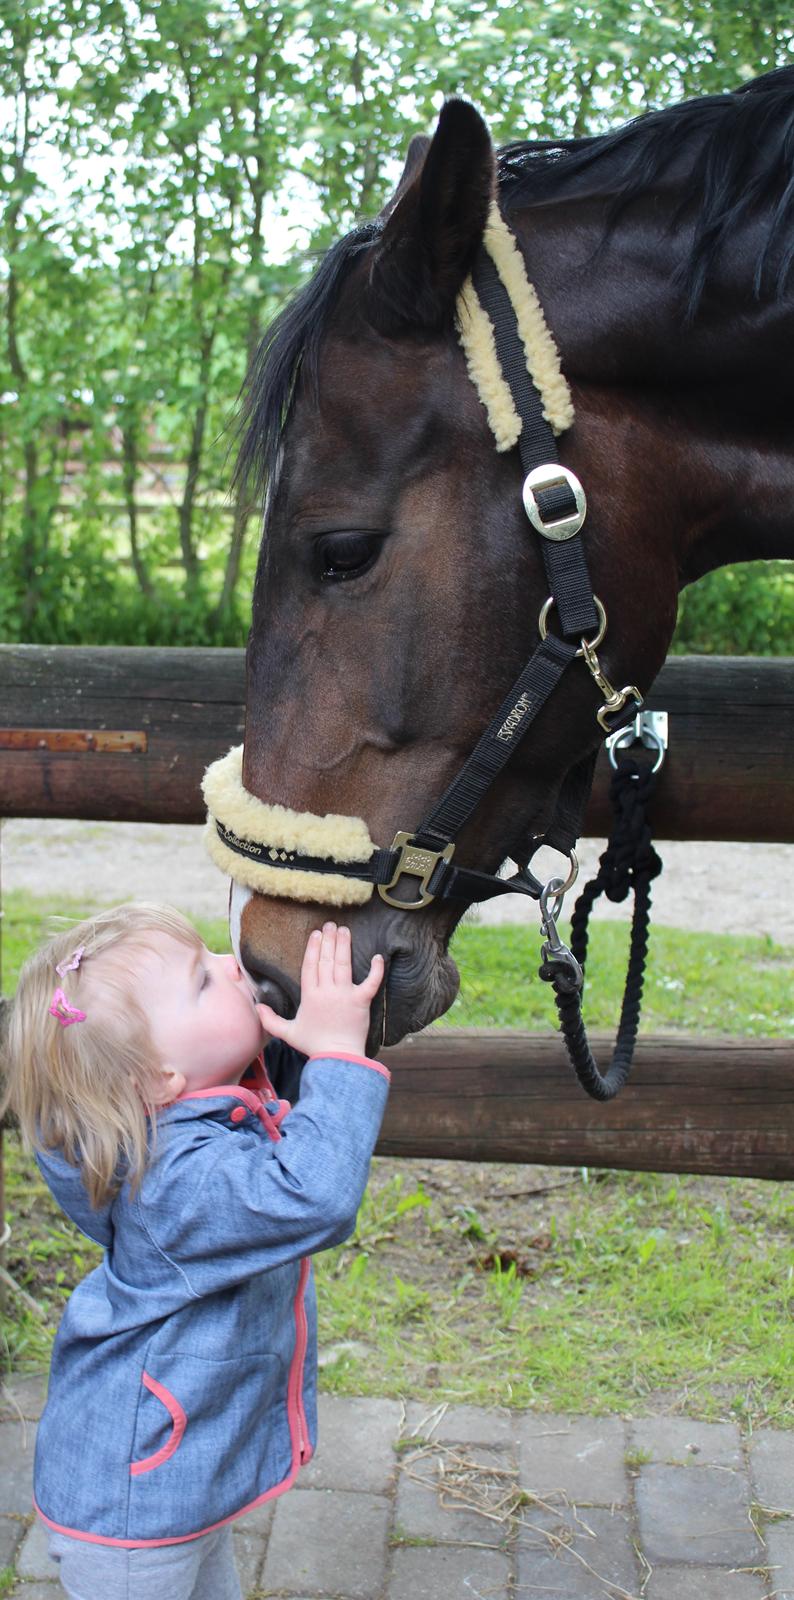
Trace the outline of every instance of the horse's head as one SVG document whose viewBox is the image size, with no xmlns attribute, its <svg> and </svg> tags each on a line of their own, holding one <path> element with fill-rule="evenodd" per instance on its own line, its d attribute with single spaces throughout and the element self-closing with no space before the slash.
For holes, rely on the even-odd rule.
<svg viewBox="0 0 794 1600">
<path fill-rule="evenodd" d="M 444 109 L 433 141 L 415 141 L 398 192 L 377 226 L 359 230 L 328 256 L 314 281 L 280 320 L 252 392 L 243 470 L 256 463 L 269 486 L 248 656 L 243 783 L 251 795 L 296 811 L 363 818 L 376 845 L 389 847 L 397 830 L 413 830 L 457 773 L 534 648 L 547 587 L 541 555 L 521 502 L 522 474 L 517 449 L 498 451 L 455 333 L 455 302 L 478 251 L 496 183 L 495 157 L 486 128 L 473 107 L 454 101 Z M 641 413 L 629 424 L 608 388 L 577 385 L 575 363 L 566 357 L 577 422 L 562 442 L 562 456 L 585 483 L 591 507 L 585 532 L 592 582 L 610 617 L 601 661 L 620 679 L 648 686 L 663 658 L 675 618 L 676 576 L 670 546 L 655 535 L 652 515 L 635 527 L 643 437 Z M 377 950 L 386 956 L 385 1016 L 375 1003 L 371 1044 L 392 1043 L 444 1013 L 456 994 L 458 979 L 447 945 L 463 907 L 442 903 L 405 913 L 376 897 L 349 910 L 237 892 L 233 903 L 242 958 L 278 1010 L 294 1005 L 306 934 L 330 915 L 350 922 L 359 975 Z M 602 738 L 595 719 L 599 693 L 577 662 L 457 842 L 456 862 L 492 872 L 548 824 L 564 774 Z"/>
</svg>

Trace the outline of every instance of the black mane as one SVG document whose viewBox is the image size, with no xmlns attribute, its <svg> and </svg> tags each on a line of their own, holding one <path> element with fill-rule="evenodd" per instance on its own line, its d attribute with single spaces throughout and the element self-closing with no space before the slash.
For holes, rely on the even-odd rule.
<svg viewBox="0 0 794 1600">
<path fill-rule="evenodd" d="M 232 485 L 245 494 L 249 487 L 260 496 L 276 464 L 280 437 L 286 418 L 299 366 L 303 368 L 312 384 L 316 386 L 320 348 L 328 319 L 352 263 L 380 232 L 380 223 L 370 222 L 359 227 L 335 243 L 321 259 L 312 277 L 278 314 L 265 335 L 255 359 L 253 372 L 247 389 L 240 428 L 242 438 Z"/>
<path fill-rule="evenodd" d="M 765 289 L 774 294 L 783 291 L 794 257 L 794 70 L 794 66 L 774 70 L 732 91 L 695 99 L 640 116 L 617 130 L 602 135 L 565 141 L 522 141 L 503 146 L 498 155 L 500 193 L 505 213 L 565 194 L 567 188 L 609 199 L 604 223 L 606 239 L 630 204 L 660 182 L 671 167 L 689 153 L 691 162 L 680 206 L 671 220 L 674 226 L 689 212 L 694 222 L 693 246 L 679 268 L 678 286 L 686 298 L 686 318 L 691 321 L 697 311 L 710 270 L 720 250 L 741 222 L 764 205 L 770 212 L 767 235 L 755 265 L 753 292 L 759 299 Z M 786 238 L 775 272 L 771 269 L 772 255 Z"/>
<path fill-rule="evenodd" d="M 692 247 L 680 270 L 679 286 L 686 298 L 686 317 L 694 317 L 716 256 L 739 222 L 764 205 L 770 213 L 767 235 L 755 267 L 754 294 L 783 291 L 794 259 L 794 66 L 771 71 L 731 92 L 699 98 L 641 116 L 611 133 L 566 141 L 527 141 L 510 143 L 498 151 L 499 192 L 505 214 L 573 191 L 603 195 L 609 202 L 605 218 L 606 239 L 627 207 L 660 180 L 682 153 L 692 150 L 692 167 L 674 223 L 691 211 L 695 225 Z M 352 264 L 380 233 L 380 223 L 370 222 L 352 231 L 327 251 L 309 282 L 278 314 L 261 344 L 246 395 L 240 425 L 242 440 L 234 476 L 235 489 L 260 495 L 275 468 L 280 440 L 299 366 L 316 386 L 320 350 L 328 318 Z M 771 270 L 772 255 L 788 232 L 774 275 Z"/>
</svg>

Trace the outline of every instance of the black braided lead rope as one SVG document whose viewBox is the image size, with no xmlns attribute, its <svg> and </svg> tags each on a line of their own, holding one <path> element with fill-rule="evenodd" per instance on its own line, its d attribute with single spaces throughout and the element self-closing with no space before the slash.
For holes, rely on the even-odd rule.
<svg viewBox="0 0 794 1600">
<path fill-rule="evenodd" d="M 603 892 L 614 903 L 622 903 L 632 890 L 634 897 L 629 962 L 615 1046 L 607 1072 L 600 1071 L 588 1043 L 581 1010 L 582 993 L 554 982 L 559 975 L 553 964 L 543 964 L 539 976 L 554 984 L 561 1031 L 575 1072 L 586 1093 L 600 1101 L 608 1101 L 620 1091 L 629 1076 L 639 1024 L 649 934 L 651 882 L 662 871 L 662 862 L 652 844 L 646 811 L 656 786 L 657 772 L 641 765 L 632 757 L 622 758 L 615 771 L 609 792 L 614 814 L 613 829 L 596 874 L 578 897 L 572 916 L 570 949 L 581 967 L 585 967 L 588 944 L 588 922 L 593 905 Z"/>
</svg>

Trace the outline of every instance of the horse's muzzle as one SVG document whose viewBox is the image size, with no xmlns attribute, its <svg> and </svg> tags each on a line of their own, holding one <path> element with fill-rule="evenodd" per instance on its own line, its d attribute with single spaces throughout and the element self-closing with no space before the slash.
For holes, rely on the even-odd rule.
<svg viewBox="0 0 794 1600">
<path fill-rule="evenodd" d="M 445 938 L 428 911 L 419 916 L 392 910 L 378 901 L 359 908 L 337 909 L 301 906 L 261 897 L 233 884 L 230 900 L 230 930 L 236 956 L 260 998 L 282 1016 L 293 1018 L 300 1000 L 299 968 L 309 933 L 331 915 L 352 928 L 354 980 L 362 981 L 376 952 L 385 956 L 385 979 L 373 1002 L 367 1051 L 375 1055 L 385 1045 L 395 1044 L 408 1033 L 418 1031 L 448 1010 L 458 992 L 459 980 L 456 966 L 445 950 Z"/>
</svg>

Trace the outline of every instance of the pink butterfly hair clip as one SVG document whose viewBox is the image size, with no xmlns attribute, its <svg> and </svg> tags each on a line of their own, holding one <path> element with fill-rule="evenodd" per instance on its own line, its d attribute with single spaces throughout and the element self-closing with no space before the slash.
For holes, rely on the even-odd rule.
<svg viewBox="0 0 794 1600">
<path fill-rule="evenodd" d="M 50 1014 L 64 1027 L 86 1020 L 86 1013 L 70 1003 L 61 987 L 57 987 L 54 993 L 53 999 L 48 1009 Z M 85 951 L 85 946 L 80 946 L 75 949 L 69 959 L 57 964 L 55 970 L 60 977 L 64 978 L 68 972 L 77 970 Z"/>
<path fill-rule="evenodd" d="M 58 986 L 54 993 L 52 1002 L 48 1009 L 50 1014 L 64 1027 L 86 1020 L 86 1013 L 71 1004 L 65 995 L 63 989 Z"/>
<path fill-rule="evenodd" d="M 65 978 L 66 974 L 71 971 L 77 970 L 85 951 L 85 945 L 76 948 L 68 959 L 56 965 L 55 970 L 60 977 Z"/>
</svg>

